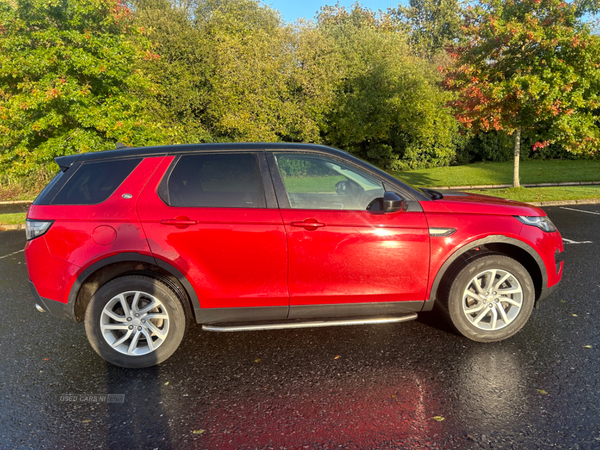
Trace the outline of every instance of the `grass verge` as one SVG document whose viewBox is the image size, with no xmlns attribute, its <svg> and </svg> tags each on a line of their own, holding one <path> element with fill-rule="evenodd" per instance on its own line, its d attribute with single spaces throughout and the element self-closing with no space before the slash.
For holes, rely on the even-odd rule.
<svg viewBox="0 0 600 450">
<path fill-rule="evenodd" d="M 26 213 L 10 213 L 8 214 L 0 214 L 0 223 L 1 225 L 5 225 L 20 224 L 25 223 L 26 215 Z"/>
<path fill-rule="evenodd" d="M 569 186 L 551 187 L 529 188 L 518 188 L 485 190 L 469 190 L 468 192 L 498 197 L 525 202 L 561 201 L 562 200 L 578 200 L 594 198 L 600 198 L 600 185 L 595 185 L 591 186 Z"/>
<path fill-rule="evenodd" d="M 465 186 L 511 184 L 513 180 L 513 162 L 483 162 L 460 166 L 445 167 L 407 171 L 391 172 L 392 175 L 410 184 L 418 187 L 443 186 Z M 521 184 L 600 181 L 600 160 L 547 160 L 535 161 L 522 161 L 520 165 L 520 178 Z"/>
</svg>

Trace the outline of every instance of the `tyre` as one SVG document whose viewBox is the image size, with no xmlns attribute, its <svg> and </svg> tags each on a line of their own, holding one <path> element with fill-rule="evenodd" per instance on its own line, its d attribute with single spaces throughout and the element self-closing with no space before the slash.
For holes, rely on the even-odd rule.
<svg viewBox="0 0 600 450">
<path fill-rule="evenodd" d="M 86 311 L 85 326 L 88 339 L 95 351 L 108 362 L 117 366 L 128 368 L 140 368 L 149 367 L 163 362 L 173 354 L 180 344 L 186 331 L 186 312 L 177 295 L 164 282 L 145 276 L 132 275 L 117 278 L 103 285 L 93 296 Z"/>
<path fill-rule="evenodd" d="M 513 336 L 525 325 L 531 314 L 535 300 L 535 290 L 531 277 L 525 268 L 514 259 L 499 254 L 493 254 L 473 260 L 460 270 L 451 285 L 446 298 L 446 306 L 450 322 L 460 334 L 472 340 L 480 342 L 490 342 L 499 341 Z"/>
</svg>

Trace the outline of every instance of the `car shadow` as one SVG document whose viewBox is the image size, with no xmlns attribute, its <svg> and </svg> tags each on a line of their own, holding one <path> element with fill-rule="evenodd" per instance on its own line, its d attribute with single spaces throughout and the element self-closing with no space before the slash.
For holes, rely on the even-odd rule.
<svg viewBox="0 0 600 450">
<path fill-rule="evenodd" d="M 427 312 L 419 313 L 417 321 L 418 322 L 428 327 L 433 328 L 439 331 L 457 336 L 459 336 L 459 334 L 454 327 L 450 324 L 448 322 L 444 316 L 444 313 L 438 303 L 436 303 L 432 311 Z"/>
</svg>

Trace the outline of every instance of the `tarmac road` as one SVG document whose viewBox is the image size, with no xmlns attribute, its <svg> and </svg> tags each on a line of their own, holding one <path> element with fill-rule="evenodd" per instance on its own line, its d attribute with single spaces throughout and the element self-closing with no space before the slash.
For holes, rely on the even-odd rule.
<svg viewBox="0 0 600 450">
<path fill-rule="evenodd" d="M 180 349 L 164 365 L 144 370 L 127 370 L 108 365 L 89 347 L 83 327 L 36 311 L 33 307 L 22 249 L 25 242 L 23 231 L 0 232 L 0 449 L 105 448 L 109 449 L 230 448 L 403 448 L 600 449 L 600 311 L 600 205 L 544 208 L 567 240 L 563 281 L 557 292 L 534 311 L 528 325 L 517 335 L 502 343 L 478 344 L 453 334 L 434 314 L 422 314 L 420 320 L 401 324 L 235 333 L 208 333 L 192 325 Z M 99 394 L 125 395 L 123 401 L 107 403 Z"/>
</svg>

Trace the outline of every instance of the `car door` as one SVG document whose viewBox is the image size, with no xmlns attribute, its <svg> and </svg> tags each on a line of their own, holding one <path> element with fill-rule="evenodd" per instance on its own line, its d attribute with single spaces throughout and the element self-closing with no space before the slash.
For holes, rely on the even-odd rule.
<svg viewBox="0 0 600 450">
<path fill-rule="evenodd" d="M 272 152 L 269 159 L 281 212 L 287 235 L 289 266 L 290 318 L 330 315 L 343 315 L 353 313 L 392 312 L 420 310 L 426 294 L 429 264 L 429 235 L 425 215 L 421 210 L 412 212 L 405 210 L 387 214 L 375 210 L 367 211 L 368 206 L 384 195 L 384 185 L 381 180 L 354 165 L 324 154 Z"/>
<path fill-rule="evenodd" d="M 285 233 L 263 152 L 236 152 L 214 153 L 200 153 L 177 156 L 168 168 L 164 167 L 146 186 L 138 202 L 138 213 L 152 252 L 156 257 L 173 265 L 188 277 L 198 296 L 202 315 L 198 321 L 206 322 L 236 320 L 247 318 L 279 319 L 287 316 L 289 300 L 287 289 L 287 254 Z"/>
</svg>

